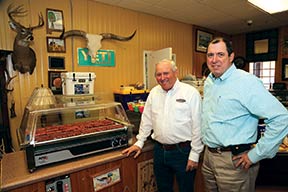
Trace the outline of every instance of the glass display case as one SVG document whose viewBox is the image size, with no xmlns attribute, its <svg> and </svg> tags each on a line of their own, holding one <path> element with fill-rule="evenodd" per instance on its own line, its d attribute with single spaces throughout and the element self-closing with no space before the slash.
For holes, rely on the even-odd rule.
<svg viewBox="0 0 288 192">
<path fill-rule="evenodd" d="M 20 145 L 26 152 L 27 162 L 29 171 L 32 172 L 38 167 L 83 156 L 127 146 L 132 142 L 132 134 L 133 126 L 129 121 L 121 103 L 113 102 L 104 102 L 97 100 L 95 96 L 91 95 L 83 96 L 59 96 L 56 98 L 52 95 L 43 94 L 39 97 L 37 93 L 33 93 L 26 105 L 20 128 L 18 130 L 18 137 Z"/>
</svg>

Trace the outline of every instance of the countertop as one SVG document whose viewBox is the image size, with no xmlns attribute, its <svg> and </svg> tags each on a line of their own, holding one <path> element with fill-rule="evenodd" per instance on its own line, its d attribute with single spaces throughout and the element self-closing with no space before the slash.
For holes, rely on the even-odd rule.
<svg viewBox="0 0 288 192">
<path fill-rule="evenodd" d="M 26 162 L 25 151 L 21 151 L 5 154 L 4 155 L 1 161 L 1 181 L 0 185 L 1 187 L 0 191 L 9 190 L 24 186 L 56 177 L 61 176 L 64 174 L 69 174 L 77 171 L 82 170 L 89 168 L 109 162 L 110 162 L 124 158 L 127 156 L 122 155 L 121 152 L 124 148 L 121 149 L 110 151 L 105 153 L 95 154 L 92 156 L 87 156 L 82 158 L 78 158 L 71 160 L 38 168 L 32 173 L 29 172 Z M 142 151 L 143 152 L 147 151 L 152 150 L 153 146 L 152 142 L 148 141 Z"/>
</svg>

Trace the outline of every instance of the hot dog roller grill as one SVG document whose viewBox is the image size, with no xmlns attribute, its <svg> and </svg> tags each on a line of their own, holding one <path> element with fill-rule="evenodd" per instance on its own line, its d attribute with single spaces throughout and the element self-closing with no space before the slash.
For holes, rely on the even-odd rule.
<svg viewBox="0 0 288 192">
<path fill-rule="evenodd" d="M 113 102 L 102 102 L 98 100 L 92 95 L 82 96 L 61 96 L 55 97 L 49 89 L 47 89 L 49 94 L 43 94 L 44 88 L 36 88 L 33 92 L 25 108 L 20 128 L 17 130 L 18 138 L 21 147 L 26 153 L 26 158 L 29 171 L 33 172 L 36 168 L 59 162 L 119 148 L 127 146 L 132 143 L 132 134 L 133 126 L 129 121 L 121 103 Z M 40 91 L 42 94 L 38 95 Z"/>
</svg>

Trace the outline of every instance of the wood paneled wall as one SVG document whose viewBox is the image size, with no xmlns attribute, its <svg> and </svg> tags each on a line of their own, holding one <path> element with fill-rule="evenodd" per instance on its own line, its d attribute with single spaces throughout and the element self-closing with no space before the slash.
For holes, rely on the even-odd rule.
<svg viewBox="0 0 288 192">
<path fill-rule="evenodd" d="M 205 61 L 206 63 L 206 53 L 201 52 L 197 52 L 196 49 L 197 34 L 197 30 L 200 30 L 208 32 L 212 34 L 213 36 L 213 38 L 218 36 L 222 36 L 227 38 L 230 39 L 230 38 L 231 37 L 226 34 L 209 29 L 201 27 L 202 26 L 194 26 L 193 29 L 192 41 L 193 51 L 192 55 L 193 54 L 192 58 L 193 62 L 193 68 L 192 70 L 196 73 L 194 73 L 196 77 L 202 77 L 202 65 Z"/>
<path fill-rule="evenodd" d="M 13 74 L 18 76 L 11 82 L 10 87 L 14 87 L 14 91 L 9 93 L 9 108 L 11 105 L 11 101 L 15 99 L 15 103 L 17 118 L 10 118 L 11 133 L 13 140 L 13 145 L 17 151 L 19 148 L 16 136 L 16 130 L 20 125 L 25 105 L 34 89 L 41 86 L 48 87 L 48 56 L 60 56 L 65 57 L 66 71 L 71 72 L 95 72 L 96 76 L 94 91 L 96 95 L 105 100 L 113 100 L 113 90 L 117 89 L 122 85 L 127 85 L 143 81 L 143 51 L 148 50 L 156 50 L 168 47 L 172 47 L 173 52 L 176 56 L 180 79 L 186 75 L 191 74 L 201 78 L 201 66 L 206 60 L 206 53 L 195 52 L 196 32 L 197 29 L 202 29 L 210 32 L 217 36 L 223 35 L 232 40 L 236 55 L 245 56 L 245 34 L 231 37 L 219 32 L 187 24 L 118 7 L 99 3 L 92 0 L 51 0 L 47 1 L 41 0 L 6 0 L 0 2 L 0 49 L 12 50 L 14 38 L 16 34 L 9 28 L 6 10 L 10 3 L 17 5 L 23 4 L 28 11 L 27 16 L 17 18 L 18 21 L 25 26 L 34 25 L 38 24 L 38 13 L 42 12 L 45 22 L 45 26 L 39 29 L 34 30 L 34 44 L 31 46 L 35 51 L 37 58 L 37 62 L 35 70 L 32 75 L 15 72 Z M 88 67 L 78 66 L 77 61 L 77 48 L 86 46 L 86 40 L 75 37 L 66 39 L 66 53 L 48 53 L 46 45 L 46 37 L 59 37 L 61 32 L 54 32 L 51 34 L 47 34 L 46 29 L 46 8 L 63 10 L 65 30 L 76 29 L 80 29 L 90 33 L 98 34 L 108 32 L 114 33 L 123 36 L 127 36 L 138 30 L 133 39 L 127 42 L 122 42 L 111 40 L 106 40 L 102 41 L 102 49 L 114 50 L 116 54 L 116 67 Z M 276 67 L 276 82 L 281 81 L 281 62 L 284 51 L 280 47 L 279 55 Z M 287 32 L 287 27 L 280 29 L 279 42 Z"/>
<path fill-rule="evenodd" d="M 34 30 L 34 43 L 31 47 L 36 52 L 37 62 L 35 70 L 32 75 L 13 72 L 17 76 L 10 85 L 15 90 L 9 94 L 9 108 L 11 105 L 11 100 L 15 99 L 15 103 L 17 118 L 10 118 L 11 133 L 13 140 L 13 145 L 17 151 L 19 148 L 16 136 L 16 130 L 20 125 L 24 108 L 34 88 L 42 85 L 48 88 L 48 56 L 61 56 L 65 57 L 66 71 L 73 72 L 95 72 L 96 77 L 94 90 L 95 94 L 106 100 L 113 100 L 113 90 L 117 89 L 122 85 L 127 85 L 143 81 L 143 50 L 156 50 L 168 47 L 172 47 L 173 52 L 176 56 L 180 79 L 188 73 L 195 74 L 192 70 L 192 34 L 193 26 L 167 19 L 125 9 L 96 2 L 92 0 L 52 0 L 48 1 L 40 0 L 6 0 L 0 2 L 0 22 L 1 26 L 0 30 L 0 49 L 5 49 L 12 50 L 14 38 L 16 33 L 9 28 L 6 10 L 10 2 L 16 5 L 23 4 L 28 13 L 26 17 L 17 18 L 18 21 L 25 26 L 34 25 L 38 24 L 38 13 L 42 12 L 45 22 L 45 26 L 39 29 Z M 86 40 L 75 37 L 66 39 L 66 53 L 48 53 L 46 45 L 46 37 L 58 37 L 61 32 L 54 32 L 48 35 L 46 31 L 46 8 L 63 10 L 65 30 L 78 29 L 97 34 L 107 32 L 114 33 L 123 36 L 127 36 L 138 30 L 133 39 L 127 42 L 122 42 L 111 40 L 103 40 L 101 49 L 114 50 L 116 55 L 116 63 L 115 67 L 88 67 L 78 66 L 77 61 L 77 48 L 86 46 Z"/>
<path fill-rule="evenodd" d="M 275 82 L 285 82 L 287 87 L 288 85 L 287 79 L 286 81 L 282 80 L 282 59 L 284 58 L 288 58 L 288 47 L 284 47 L 284 41 L 288 39 L 288 26 L 284 26 L 284 27 L 279 28 L 278 45 L 278 59 L 276 63 L 275 74 Z"/>
</svg>

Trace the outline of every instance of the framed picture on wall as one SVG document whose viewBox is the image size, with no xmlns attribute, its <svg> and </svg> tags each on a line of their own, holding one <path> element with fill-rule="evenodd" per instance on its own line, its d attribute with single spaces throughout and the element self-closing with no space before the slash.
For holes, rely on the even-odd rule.
<svg viewBox="0 0 288 192">
<path fill-rule="evenodd" d="M 47 22 L 46 20 L 47 29 L 47 33 L 51 34 L 53 30 L 54 31 L 63 31 L 64 27 L 63 28 L 64 24 L 63 11 L 61 10 L 59 10 L 47 8 L 46 10 L 46 14 Z"/>
<path fill-rule="evenodd" d="M 247 33 L 246 36 L 246 58 L 248 62 L 263 61 L 268 61 L 277 60 L 278 54 L 278 29 L 269 29 L 271 30 L 267 30 L 258 32 Z"/>
<path fill-rule="evenodd" d="M 48 56 L 49 69 L 56 70 L 64 70 L 65 68 L 65 57 L 58 57 L 52 56 Z"/>
<path fill-rule="evenodd" d="M 65 40 L 63 39 L 61 39 L 57 37 L 47 37 L 47 51 L 50 52 L 54 52 L 65 53 L 66 51 Z"/>
<path fill-rule="evenodd" d="M 282 80 L 288 80 L 288 59 L 284 58 L 282 60 Z"/>
<path fill-rule="evenodd" d="M 51 90 L 53 93 L 54 94 L 62 94 L 62 86 L 61 73 L 66 71 L 48 71 L 48 86 Z"/>
<path fill-rule="evenodd" d="M 196 33 L 196 51 L 200 52 L 204 52 L 204 54 L 207 50 L 208 44 L 212 39 L 213 37 L 213 34 L 201 30 L 197 30 Z"/>
</svg>

